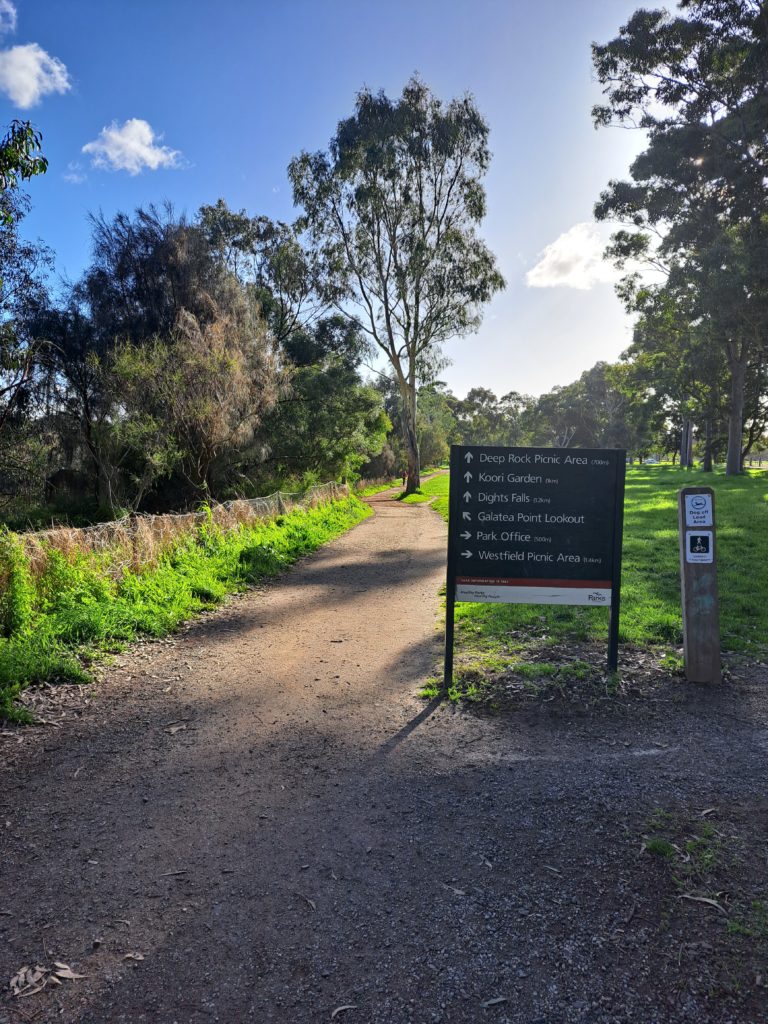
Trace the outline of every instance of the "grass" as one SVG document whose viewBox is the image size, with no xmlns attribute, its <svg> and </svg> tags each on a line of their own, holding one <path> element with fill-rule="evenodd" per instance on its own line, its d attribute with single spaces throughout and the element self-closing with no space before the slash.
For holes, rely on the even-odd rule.
<svg viewBox="0 0 768 1024">
<path fill-rule="evenodd" d="M 394 488 L 399 481 L 394 479 L 393 480 L 370 485 L 361 489 L 356 489 L 354 493 L 358 497 L 368 497 Z"/>
<path fill-rule="evenodd" d="M 756 471 L 734 478 L 665 466 L 636 466 L 627 468 L 622 576 L 620 642 L 642 648 L 662 648 L 659 657 L 670 671 L 680 670 L 681 660 L 676 650 L 682 643 L 677 525 L 677 492 L 682 486 L 704 485 L 714 487 L 718 536 L 718 578 L 723 649 L 761 658 L 768 649 L 768 575 L 756 570 L 768 562 L 768 474 Z M 548 660 L 547 650 L 560 644 L 607 643 L 608 609 L 561 606 L 461 603 L 456 605 L 456 695 L 470 697 L 461 689 L 466 667 L 471 666 L 469 683 L 477 697 L 478 680 L 472 675 L 484 662 L 489 673 L 500 658 L 521 661 L 521 648 L 535 660 Z M 431 500 L 432 506 L 448 521 L 448 476 L 440 476 L 425 482 L 420 493 L 403 499 L 407 502 Z"/>
<path fill-rule="evenodd" d="M 665 865 L 663 870 L 673 885 L 676 903 L 697 904 L 717 912 L 710 918 L 729 936 L 742 936 L 752 940 L 752 950 L 759 958 L 768 955 L 768 893 L 765 888 L 764 868 L 761 862 L 761 843 L 751 835 L 750 823 L 735 817 L 729 820 L 711 807 L 697 814 L 680 811 L 671 812 L 657 809 L 646 822 L 641 850 Z"/>
<path fill-rule="evenodd" d="M 428 502 L 432 502 L 432 506 L 448 522 L 448 514 L 449 474 L 443 474 L 424 481 L 418 491 L 408 496 L 401 495 L 399 499 L 408 504 L 414 504 Z"/>
<path fill-rule="evenodd" d="M 26 686 L 39 682 L 88 681 L 87 661 L 140 635 L 163 636 L 200 611 L 215 606 L 229 593 L 240 591 L 257 581 L 276 576 L 303 555 L 314 550 L 371 514 L 371 509 L 354 497 L 309 508 L 298 508 L 275 519 L 225 530 L 208 521 L 164 554 L 156 565 L 141 572 L 127 571 L 115 578 L 103 556 L 79 553 L 68 556 L 50 549 L 42 571 L 35 575 L 16 536 L 6 533 L 0 537 L 8 580 L 0 609 L 5 636 L 0 637 L 0 717 L 14 721 L 28 720 L 28 715 L 15 699 Z"/>
</svg>

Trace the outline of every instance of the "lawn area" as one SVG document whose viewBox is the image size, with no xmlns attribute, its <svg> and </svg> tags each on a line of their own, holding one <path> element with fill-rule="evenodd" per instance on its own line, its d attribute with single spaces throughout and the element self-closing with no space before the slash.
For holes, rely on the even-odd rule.
<svg viewBox="0 0 768 1024">
<path fill-rule="evenodd" d="M 714 488 L 718 537 L 718 576 L 723 649 L 760 657 L 768 651 L 768 484 L 768 474 L 756 471 L 734 478 L 663 466 L 628 466 L 626 485 L 621 606 L 620 642 L 675 651 L 682 643 L 677 526 L 677 491 L 684 486 L 710 486 Z M 541 652 L 542 641 L 557 644 L 567 641 L 606 641 L 608 624 L 608 609 L 563 606 L 456 604 L 456 657 L 493 668 L 512 657 L 523 658 L 532 639 Z M 448 475 L 425 481 L 421 494 L 402 499 L 409 502 L 433 500 L 433 507 L 448 520 Z"/>
</svg>

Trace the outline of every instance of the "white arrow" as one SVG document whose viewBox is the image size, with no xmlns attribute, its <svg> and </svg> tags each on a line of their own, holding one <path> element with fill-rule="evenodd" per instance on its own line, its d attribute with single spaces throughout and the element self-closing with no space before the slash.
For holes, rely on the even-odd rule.
<svg viewBox="0 0 768 1024">
<path fill-rule="evenodd" d="M 471 558 L 473 553 L 469 550 L 461 552 L 462 557 L 469 558 Z"/>
<path fill-rule="evenodd" d="M 472 496 L 471 492 L 467 491 L 463 493 L 463 499 L 466 501 L 470 501 L 472 497 Z"/>
<path fill-rule="evenodd" d="M 465 475 L 464 473 L 464 478 L 467 483 L 471 481 L 473 478 L 473 476 L 470 471 L 466 471 Z"/>
<path fill-rule="evenodd" d="M 473 458 L 473 454 L 472 453 L 468 451 L 465 455 L 465 461 L 467 462 L 471 462 Z"/>
<path fill-rule="evenodd" d="M 471 521 L 472 517 L 470 513 L 466 511 L 463 511 L 462 514 L 463 519 L 466 520 Z"/>
<path fill-rule="evenodd" d="M 470 531 L 464 531 L 460 536 L 464 539 L 471 539 L 472 535 Z"/>
</svg>

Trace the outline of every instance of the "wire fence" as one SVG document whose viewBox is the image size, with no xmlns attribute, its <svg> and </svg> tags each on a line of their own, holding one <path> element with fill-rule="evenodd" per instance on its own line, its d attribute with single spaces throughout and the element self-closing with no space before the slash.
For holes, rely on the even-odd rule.
<svg viewBox="0 0 768 1024">
<path fill-rule="evenodd" d="M 162 555 L 209 523 L 226 532 L 243 525 L 252 526 L 299 508 L 311 508 L 348 497 L 350 492 L 346 484 L 327 483 L 296 493 L 278 491 L 265 497 L 236 500 L 214 504 L 198 512 L 156 515 L 133 514 L 115 521 L 79 528 L 60 526 L 41 531 L 19 534 L 20 539 L 34 576 L 43 572 L 51 550 L 59 551 L 69 559 L 82 555 L 93 555 L 103 562 L 103 567 L 109 574 L 118 576 L 128 569 L 136 571 L 156 564 Z"/>
</svg>

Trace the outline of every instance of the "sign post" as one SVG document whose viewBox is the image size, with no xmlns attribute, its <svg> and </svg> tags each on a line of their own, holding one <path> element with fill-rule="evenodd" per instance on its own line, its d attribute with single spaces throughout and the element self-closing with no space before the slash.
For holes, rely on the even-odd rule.
<svg viewBox="0 0 768 1024">
<path fill-rule="evenodd" d="M 599 606 L 611 608 L 607 665 L 611 671 L 617 668 L 623 511 L 626 452 L 618 450 L 530 448 L 454 445 L 451 449 L 444 689 L 453 684 L 454 602 L 518 603 Z"/>
<path fill-rule="evenodd" d="M 681 591 L 682 599 L 685 672 L 687 680 L 694 682 L 719 682 L 721 678 L 720 635 L 715 549 L 714 491 L 706 487 L 688 487 L 680 490 L 678 507 L 679 519 Z"/>
</svg>

